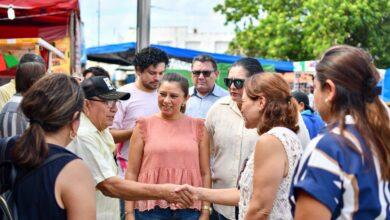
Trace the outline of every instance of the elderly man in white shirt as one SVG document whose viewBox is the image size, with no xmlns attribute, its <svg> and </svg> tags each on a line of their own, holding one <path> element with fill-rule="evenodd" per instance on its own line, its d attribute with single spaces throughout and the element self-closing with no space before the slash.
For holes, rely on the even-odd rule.
<svg viewBox="0 0 390 220">
<path fill-rule="evenodd" d="M 224 81 L 229 90 L 230 96 L 222 98 L 215 103 L 210 109 L 206 118 L 206 127 L 210 135 L 211 145 L 211 154 L 212 188 L 232 188 L 237 187 L 237 183 L 240 172 L 243 168 L 244 163 L 252 152 L 259 137 L 257 133 L 256 129 L 249 129 L 245 128 L 245 122 L 240 110 L 242 101 L 242 96 L 244 83 L 247 78 L 255 74 L 263 72 L 260 64 L 255 58 L 242 58 L 234 63 L 229 71 L 228 78 L 225 78 Z M 216 215 L 214 219 L 222 220 L 229 219 L 235 219 L 235 208 L 230 206 L 214 205 Z M 299 129 L 298 136 L 301 141 L 303 147 L 310 141 L 309 134 L 302 118 L 299 118 Z"/>
</svg>

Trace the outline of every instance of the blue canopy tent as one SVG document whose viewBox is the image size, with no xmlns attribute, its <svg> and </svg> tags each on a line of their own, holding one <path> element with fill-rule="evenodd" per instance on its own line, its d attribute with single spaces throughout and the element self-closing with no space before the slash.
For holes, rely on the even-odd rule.
<svg viewBox="0 0 390 220">
<path fill-rule="evenodd" d="M 384 77 L 382 81 L 382 88 L 381 97 L 389 106 L 390 102 L 390 68 L 388 69 L 387 69 L 384 75 Z"/>
<path fill-rule="evenodd" d="M 136 43 L 131 42 L 129 43 L 125 43 L 102 46 L 96 47 L 92 47 L 87 49 L 87 59 L 93 61 L 115 64 L 122 65 L 131 65 L 134 58 Z M 188 62 L 191 62 L 194 57 L 200 54 L 207 54 L 211 56 L 219 63 L 233 63 L 242 57 L 224 54 L 212 53 L 187 49 L 152 44 L 151 46 L 156 47 L 164 51 L 172 58 Z M 294 67 L 292 62 L 286 61 L 278 61 L 258 58 L 259 62 L 263 65 L 270 65 L 274 66 L 276 71 L 281 72 L 293 72 Z"/>
</svg>

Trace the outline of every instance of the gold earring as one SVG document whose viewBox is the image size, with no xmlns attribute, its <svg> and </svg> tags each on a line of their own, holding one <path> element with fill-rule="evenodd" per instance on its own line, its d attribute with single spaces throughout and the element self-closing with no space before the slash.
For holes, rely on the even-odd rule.
<svg viewBox="0 0 390 220">
<path fill-rule="evenodd" d="M 73 134 L 75 133 L 70 130 L 69 134 L 69 138 L 72 140 L 75 138 L 76 134 Z"/>
</svg>

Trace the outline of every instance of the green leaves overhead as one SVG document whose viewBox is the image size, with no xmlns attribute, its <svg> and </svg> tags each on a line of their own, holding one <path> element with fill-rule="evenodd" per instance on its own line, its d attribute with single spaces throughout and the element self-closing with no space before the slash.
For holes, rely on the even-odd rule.
<svg viewBox="0 0 390 220">
<path fill-rule="evenodd" d="M 336 0 L 226 0 L 221 4 L 215 6 L 214 10 L 226 16 L 226 23 L 232 23 L 236 25 L 236 36 L 229 48 L 230 52 L 237 54 L 244 54 L 250 56 L 259 56 L 267 58 L 274 58 L 296 60 L 305 60 L 316 59 L 329 47 L 336 44 L 348 44 L 365 48 L 371 52 L 378 66 L 383 68 L 390 66 L 390 0 L 352 0 L 346 1 Z"/>
</svg>

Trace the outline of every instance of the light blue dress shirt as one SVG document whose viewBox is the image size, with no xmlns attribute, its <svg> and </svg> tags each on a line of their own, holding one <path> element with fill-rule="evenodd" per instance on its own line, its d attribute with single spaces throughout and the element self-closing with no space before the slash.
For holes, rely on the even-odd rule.
<svg viewBox="0 0 390 220">
<path fill-rule="evenodd" d="M 189 89 L 189 93 L 190 97 L 186 105 L 186 110 L 185 114 L 194 118 L 200 118 L 205 119 L 208 111 L 213 104 L 219 99 L 222 97 L 229 95 L 228 91 L 225 90 L 216 84 L 215 83 L 214 89 L 210 93 L 203 97 L 199 95 L 194 86 L 190 87 Z"/>
</svg>

